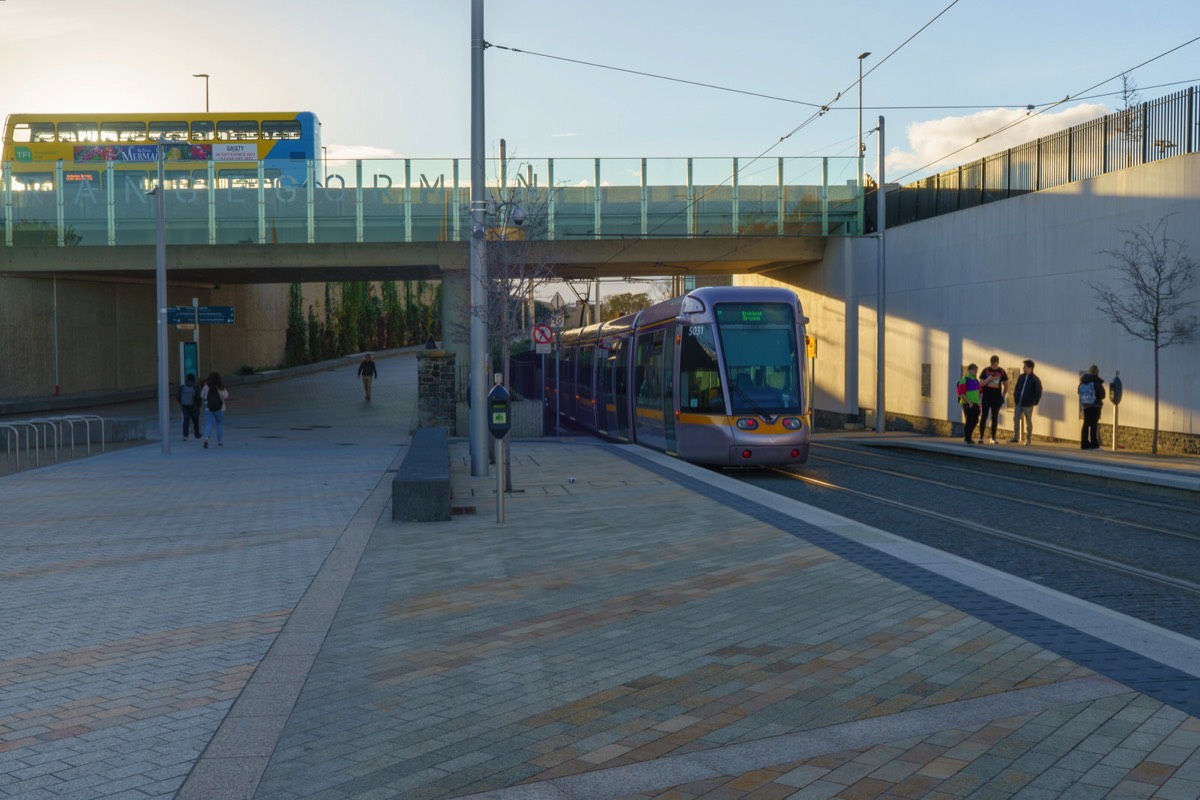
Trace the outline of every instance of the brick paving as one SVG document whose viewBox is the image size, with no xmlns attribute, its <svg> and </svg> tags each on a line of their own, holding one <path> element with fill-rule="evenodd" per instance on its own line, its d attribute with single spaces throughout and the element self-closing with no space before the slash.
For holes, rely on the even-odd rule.
<svg viewBox="0 0 1200 800">
<path fill-rule="evenodd" d="M 873 798 L 1200 797 L 1200 719 L 1110 676 L 960 609 L 949 595 L 920 591 L 824 545 L 832 535 L 888 550 L 889 576 L 921 569 L 904 561 L 903 547 L 823 514 L 774 502 L 763 514 L 723 476 L 587 440 L 512 442 L 513 484 L 503 525 L 495 522 L 494 477 L 471 478 L 466 441 L 452 441 L 454 504 L 462 512 L 446 523 L 391 523 L 389 477 L 407 443 L 415 385 L 413 360 L 383 359 L 372 406 L 364 405 L 351 368 L 240 390 L 232 400 L 225 448 L 129 449 L 0 478 L 0 599 L 10 623 L 0 633 L 0 797 L 373 800 L 472 797 L 482 800 Z M 1185 660 L 1200 651 L 1189 641 L 1163 660 Z"/>
</svg>

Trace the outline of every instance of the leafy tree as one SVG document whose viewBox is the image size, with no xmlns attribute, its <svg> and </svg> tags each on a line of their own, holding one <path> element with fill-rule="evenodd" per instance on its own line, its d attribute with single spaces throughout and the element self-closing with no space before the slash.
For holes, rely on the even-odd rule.
<svg viewBox="0 0 1200 800">
<path fill-rule="evenodd" d="M 1185 253 L 1183 244 L 1167 237 L 1167 215 L 1152 228 L 1147 225 L 1126 232 L 1129 236 L 1122 249 L 1101 251 L 1115 262 L 1112 266 L 1118 273 L 1118 286 L 1114 288 L 1089 283 L 1100 303 L 1098 309 L 1133 336 L 1151 343 L 1153 348 L 1154 396 L 1154 417 L 1151 453 L 1158 453 L 1160 386 L 1160 351 L 1170 345 L 1192 341 L 1200 334 L 1200 323 L 1190 309 L 1198 301 L 1188 298 L 1197 262 Z"/>
<path fill-rule="evenodd" d="M 623 293 L 613 295 L 603 300 L 601 306 L 601 318 L 606 321 L 630 314 L 648 307 L 654 303 L 646 293 Z"/>
</svg>

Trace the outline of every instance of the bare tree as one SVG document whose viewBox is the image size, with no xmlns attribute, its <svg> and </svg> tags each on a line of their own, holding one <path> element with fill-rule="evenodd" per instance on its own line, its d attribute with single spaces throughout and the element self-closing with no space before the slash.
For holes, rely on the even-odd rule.
<svg viewBox="0 0 1200 800">
<path fill-rule="evenodd" d="M 1160 351 L 1170 345 L 1192 341 L 1200 334 L 1200 323 L 1190 309 L 1197 301 L 1188 298 L 1197 262 L 1187 254 L 1182 243 L 1167 237 L 1168 214 L 1154 226 L 1144 225 L 1133 231 L 1125 231 L 1129 236 L 1122 248 L 1100 252 L 1113 260 L 1112 268 L 1118 272 L 1118 285 L 1114 288 L 1089 283 L 1100 303 L 1098 309 L 1133 336 L 1152 343 L 1154 355 L 1154 413 L 1152 453 L 1158 452 L 1160 384 Z"/>
<path fill-rule="evenodd" d="M 485 306 L 470 310 L 470 317 L 486 319 L 488 334 L 488 351 L 497 355 L 495 369 L 507 375 L 512 341 L 527 337 L 534 321 L 534 290 L 541 285 L 557 280 L 553 255 L 545 248 L 534 248 L 533 242 L 548 238 L 550 200 L 555 187 L 539 186 L 530 166 L 512 159 L 501 158 L 503 166 L 490 186 L 486 226 L 487 248 Z M 470 319 L 452 326 L 453 332 L 464 340 L 470 337 Z M 465 385 L 460 381 L 459 392 L 465 392 Z"/>
<path fill-rule="evenodd" d="M 1124 156 L 1125 166 L 1130 167 L 1140 162 L 1143 152 L 1142 144 L 1143 130 L 1142 103 L 1137 84 L 1128 72 L 1121 75 L 1122 84 L 1120 96 L 1121 108 L 1117 113 L 1116 130 Z"/>
</svg>

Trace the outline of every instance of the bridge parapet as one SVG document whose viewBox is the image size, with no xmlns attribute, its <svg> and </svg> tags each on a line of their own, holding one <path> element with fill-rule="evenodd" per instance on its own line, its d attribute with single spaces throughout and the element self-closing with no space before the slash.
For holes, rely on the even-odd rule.
<svg viewBox="0 0 1200 800">
<path fill-rule="evenodd" d="M 707 236 L 757 236 L 770 237 L 858 235 L 864 229 L 852 179 L 858 168 L 853 158 L 543 159 L 489 166 L 489 174 L 511 174 L 499 195 L 527 209 L 521 238 L 556 240 L 684 238 Z M 168 245 L 399 243 L 465 241 L 471 221 L 468 159 L 307 161 L 307 179 L 299 183 L 280 163 L 269 161 L 223 165 L 170 162 L 166 165 L 165 210 Z M 109 246 L 154 244 L 154 202 L 146 194 L 157 177 L 145 164 L 74 162 L 6 162 L 0 166 L 0 196 L 4 246 Z"/>
</svg>

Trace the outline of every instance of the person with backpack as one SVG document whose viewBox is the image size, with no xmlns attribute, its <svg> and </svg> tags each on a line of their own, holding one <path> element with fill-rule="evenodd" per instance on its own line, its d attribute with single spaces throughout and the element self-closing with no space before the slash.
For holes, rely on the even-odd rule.
<svg viewBox="0 0 1200 800">
<path fill-rule="evenodd" d="M 1099 370 L 1097 365 L 1092 365 L 1086 372 L 1082 374 L 1078 388 L 1078 393 L 1083 419 L 1081 431 L 1081 449 L 1098 449 L 1100 445 L 1098 433 L 1098 428 L 1103 402 L 1105 396 L 1104 381 L 1099 376 Z"/>
<path fill-rule="evenodd" d="M 207 449 L 209 445 L 210 432 L 215 429 L 218 446 L 223 446 L 223 425 L 225 409 L 229 394 L 218 372 L 214 371 L 208 376 L 200 394 L 202 403 L 206 411 L 206 417 L 203 447 Z"/>
<path fill-rule="evenodd" d="M 190 373 L 186 376 L 185 383 L 180 386 L 176 396 L 182 412 L 183 426 L 183 438 L 186 442 L 189 438 L 189 427 L 194 430 L 194 435 L 197 440 L 201 437 L 199 420 L 200 404 L 200 391 L 196 384 L 196 378 L 194 374 Z"/>
<path fill-rule="evenodd" d="M 965 443 L 973 444 L 973 433 L 980 419 L 981 405 L 980 382 L 977 376 L 978 366 L 972 362 L 967 368 L 967 372 L 959 381 L 956 388 L 957 397 L 965 418 Z"/>
</svg>

